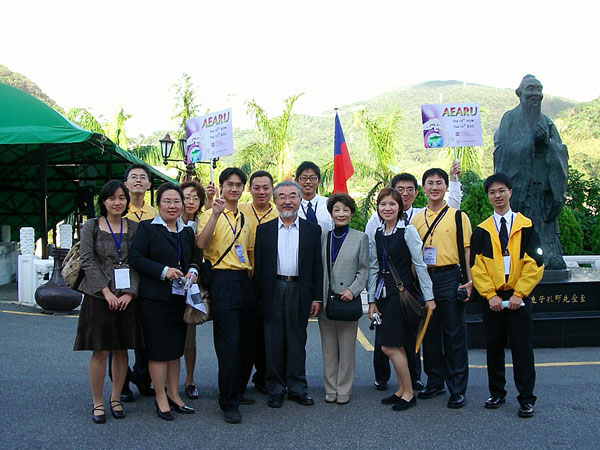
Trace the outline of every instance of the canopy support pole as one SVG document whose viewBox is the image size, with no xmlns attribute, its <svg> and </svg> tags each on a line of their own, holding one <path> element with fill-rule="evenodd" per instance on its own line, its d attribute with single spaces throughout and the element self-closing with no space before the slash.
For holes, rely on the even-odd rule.
<svg viewBox="0 0 600 450">
<path fill-rule="evenodd" d="M 41 144 L 39 153 L 40 161 L 39 172 L 40 182 L 40 209 L 41 229 L 42 251 L 42 259 L 48 259 L 48 230 L 47 207 L 47 177 L 46 166 L 47 162 L 46 145 Z"/>
</svg>

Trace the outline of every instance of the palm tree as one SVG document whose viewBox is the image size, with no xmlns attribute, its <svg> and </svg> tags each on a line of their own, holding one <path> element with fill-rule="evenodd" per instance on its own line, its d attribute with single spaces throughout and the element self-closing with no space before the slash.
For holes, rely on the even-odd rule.
<svg viewBox="0 0 600 450">
<path fill-rule="evenodd" d="M 103 127 L 100 123 L 87 109 L 78 107 L 73 107 L 68 110 L 66 114 L 66 118 L 87 130 L 96 133 L 101 134 L 105 134 Z"/>
<path fill-rule="evenodd" d="M 259 168 L 269 169 L 274 168 L 277 172 L 276 180 L 280 181 L 291 178 L 291 169 L 292 157 L 289 143 L 290 139 L 291 112 L 295 103 L 303 93 L 289 96 L 284 102 L 284 109 L 280 116 L 269 119 L 265 111 L 254 100 L 245 102 L 249 112 L 254 118 L 258 134 L 259 140 L 243 148 L 240 153 L 237 163 L 248 173 Z"/>
</svg>

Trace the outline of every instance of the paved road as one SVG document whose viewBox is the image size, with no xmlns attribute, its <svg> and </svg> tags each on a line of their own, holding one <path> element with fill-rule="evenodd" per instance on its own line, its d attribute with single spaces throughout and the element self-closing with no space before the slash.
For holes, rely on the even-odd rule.
<svg viewBox="0 0 600 450">
<path fill-rule="evenodd" d="M 87 376 L 90 352 L 73 352 L 72 347 L 77 324 L 75 316 L 30 315 L 39 311 L 0 301 L 0 448 L 75 448 L 254 448 L 269 449 L 298 448 L 449 448 L 453 449 L 474 448 L 558 448 L 585 449 L 600 448 L 600 348 L 542 349 L 536 351 L 538 402 L 534 419 L 517 418 L 516 392 L 512 380 L 509 384 L 509 400 L 501 409 L 490 411 L 481 406 L 487 397 L 487 382 L 484 351 L 470 350 L 470 379 L 466 406 L 460 410 L 446 409 L 447 395 L 419 402 L 417 407 L 405 412 L 395 412 L 380 404 L 381 393 L 372 389 L 372 352 L 357 342 L 357 367 L 352 401 L 345 406 L 325 404 L 321 378 L 322 365 L 318 324 L 310 322 L 307 350 L 307 373 L 310 391 L 317 403 L 312 407 L 303 407 L 287 400 L 281 410 L 266 407 L 266 396 L 249 389 L 258 401 L 255 405 L 241 407 L 244 422 L 238 426 L 225 423 L 217 407 L 217 371 L 210 323 L 198 327 L 198 360 L 195 377 L 202 397 L 189 403 L 197 410 L 195 415 L 178 417 L 170 423 L 160 420 L 153 411 L 153 399 L 136 396 L 135 402 L 125 405 L 127 418 L 118 422 L 109 415 L 106 425 L 95 425 L 90 419 L 91 397 Z M 359 325 L 367 340 L 373 340 L 364 317 Z M 107 383 L 104 388 L 107 399 L 110 391 Z"/>
</svg>

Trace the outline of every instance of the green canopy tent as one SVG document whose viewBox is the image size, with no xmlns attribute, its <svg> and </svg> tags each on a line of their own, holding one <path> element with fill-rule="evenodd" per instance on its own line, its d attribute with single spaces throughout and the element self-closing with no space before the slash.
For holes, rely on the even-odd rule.
<svg viewBox="0 0 600 450">
<path fill-rule="evenodd" d="M 37 237 L 42 237 L 44 258 L 46 256 L 47 232 L 72 213 L 90 208 L 91 199 L 109 179 L 122 179 L 128 166 L 133 163 L 145 164 L 102 135 L 88 131 L 71 122 L 39 100 L 13 87 L 0 83 L 0 225 L 11 225 L 11 240 L 18 240 L 19 228 L 26 226 L 35 227 Z M 175 182 L 150 166 L 154 187 L 166 181 Z"/>
</svg>

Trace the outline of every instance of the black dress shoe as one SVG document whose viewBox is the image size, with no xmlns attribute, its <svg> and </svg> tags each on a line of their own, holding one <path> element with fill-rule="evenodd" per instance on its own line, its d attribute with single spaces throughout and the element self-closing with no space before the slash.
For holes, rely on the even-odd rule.
<svg viewBox="0 0 600 450">
<path fill-rule="evenodd" d="M 129 403 L 134 401 L 134 398 L 133 393 L 130 388 L 128 384 L 125 384 L 122 389 L 120 396 L 120 401 L 123 402 Z"/>
<path fill-rule="evenodd" d="M 282 406 L 283 398 L 283 394 L 277 394 L 273 395 L 269 395 L 268 401 L 267 403 L 269 407 L 274 408 L 279 408 Z"/>
<path fill-rule="evenodd" d="M 504 396 L 496 395 L 491 395 L 486 401 L 484 405 L 486 409 L 487 408 L 490 409 L 494 409 L 498 408 L 501 404 L 505 403 L 506 400 Z"/>
<path fill-rule="evenodd" d="M 136 384 L 136 386 L 140 394 L 144 396 L 155 396 L 155 390 L 149 385 L 142 384 L 140 383 L 141 384 Z"/>
<path fill-rule="evenodd" d="M 181 414 L 194 414 L 195 410 L 192 408 L 185 405 L 185 404 L 181 406 L 178 405 L 172 400 L 167 396 L 168 404 L 169 402 L 170 407 L 178 413 Z"/>
<path fill-rule="evenodd" d="M 518 412 L 518 416 L 524 418 L 528 418 L 533 417 L 534 413 L 534 408 L 532 404 L 528 403 L 523 403 L 525 404 L 521 404 Z"/>
<path fill-rule="evenodd" d="M 465 404 L 465 396 L 462 394 L 451 394 L 450 398 L 447 405 L 449 409 L 457 409 L 462 408 Z"/>
<path fill-rule="evenodd" d="M 395 411 L 403 411 L 415 406 L 417 401 L 417 397 L 413 393 L 413 398 L 409 401 L 403 400 L 405 399 L 400 398 L 400 400 L 393 405 L 392 408 Z"/>
<path fill-rule="evenodd" d="M 383 391 L 387 390 L 387 382 L 383 381 L 375 381 L 374 384 L 375 389 L 379 391 Z"/>
<path fill-rule="evenodd" d="M 425 387 L 425 389 L 424 389 L 417 394 L 418 399 L 429 399 L 434 397 L 440 395 L 444 394 L 445 390 L 443 387 Z"/>
<path fill-rule="evenodd" d="M 121 419 L 125 418 L 125 412 L 124 414 L 123 406 L 121 402 L 116 400 L 110 400 L 110 408 L 112 416 L 116 419 Z M 122 410 L 115 410 L 114 408 L 118 406 L 120 406 Z"/>
<path fill-rule="evenodd" d="M 306 394 L 301 395 L 289 393 L 288 395 L 288 399 L 294 401 L 299 404 L 303 406 L 310 406 L 314 405 L 314 400 Z"/>
<path fill-rule="evenodd" d="M 425 386 L 421 380 L 418 380 L 414 382 L 412 386 L 413 390 L 414 391 L 419 392 L 426 388 L 425 387 Z"/>
<path fill-rule="evenodd" d="M 100 424 L 104 424 L 106 421 L 106 417 L 105 412 L 104 405 L 100 405 L 93 407 L 92 414 L 92 418 L 94 422 L 95 423 Z M 102 414 L 98 414 L 95 412 L 98 412 Z"/>
<path fill-rule="evenodd" d="M 171 411 L 162 412 L 157 402 L 155 400 L 156 411 L 158 416 L 162 419 L 166 421 L 170 421 L 174 420 L 174 417 Z"/>
<path fill-rule="evenodd" d="M 392 405 L 400 401 L 401 397 L 398 397 L 395 393 L 390 396 L 386 397 L 381 400 L 381 403 L 385 405 Z"/>
<path fill-rule="evenodd" d="M 241 423 L 241 415 L 239 411 L 240 410 L 235 410 L 231 411 L 224 411 L 223 413 L 224 419 L 226 422 L 234 424 Z"/>
<path fill-rule="evenodd" d="M 251 405 L 255 403 L 255 399 L 247 396 L 243 394 L 241 394 L 240 397 L 240 404 L 243 405 Z"/>
<path fill-rule="evenodd" d="M 199 395 L 199 393 L 197 389 L 194 384 L 190 384 L 192 385 L 187 385 L 185 388 L 185 393 L 188 398 L 193 400 L 198 399 Z"/>
</svg>

